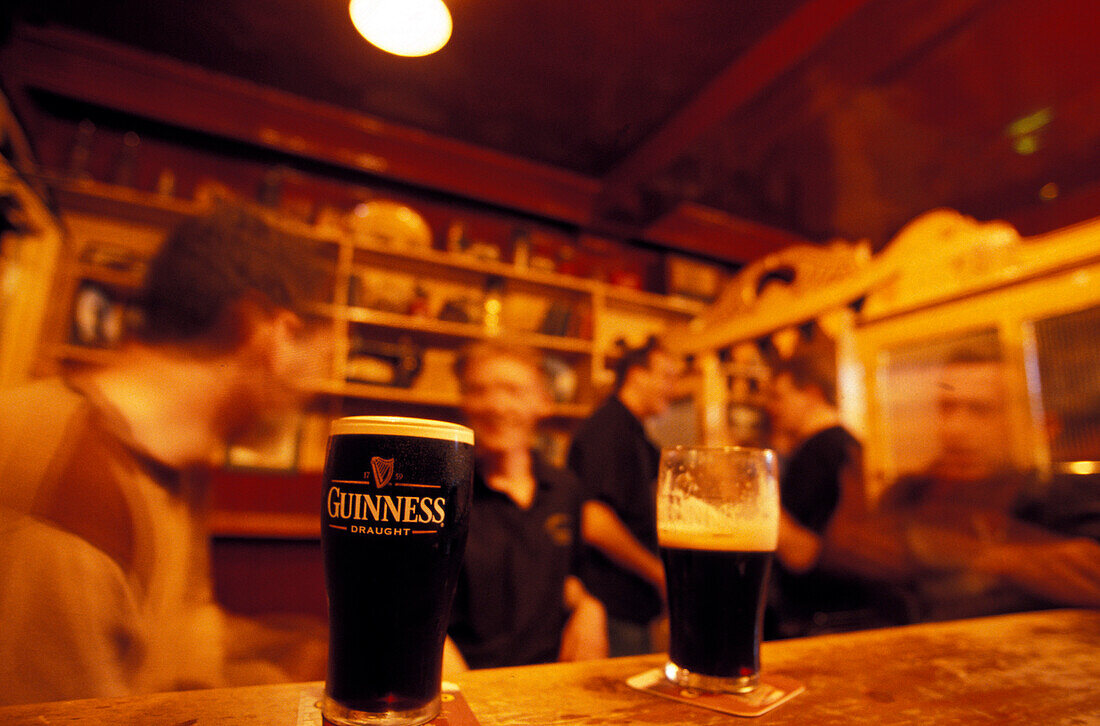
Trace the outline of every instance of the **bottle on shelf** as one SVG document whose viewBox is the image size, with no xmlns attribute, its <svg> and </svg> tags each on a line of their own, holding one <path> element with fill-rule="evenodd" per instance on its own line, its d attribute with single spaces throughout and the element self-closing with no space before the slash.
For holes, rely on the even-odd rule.
<svg viewBox="0 0 1100 726">
<path fill-rule="evenodd" d="M 502 325 L 501 321 L 503 309 L 503 296 L 504 282 L 503 278 L 493 276 L 486 282 L 486 292 L 483 304 L 484 310 L 483 325 L 486 335 L 497 338 L 502 332 Z"/>
</svg>

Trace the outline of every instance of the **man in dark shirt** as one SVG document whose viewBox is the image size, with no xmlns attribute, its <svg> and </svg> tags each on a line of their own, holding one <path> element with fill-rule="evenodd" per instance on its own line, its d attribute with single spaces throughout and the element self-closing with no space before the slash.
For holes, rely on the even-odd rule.
<svg viewBox="0 0 1100 726">
<path fill-rule="evenodd" d="M 617 363 L 615 392 L 578 428 L 569 451 L 568 464 L 581 480 L 585 500 L 582 517 L 582 532 L 586 544 L 584 582 L 607 607 L 611 656 L 651 652 L 650 623 L 663 612 L 664 572 L 657 553 L 655 487 L 660 452 L 647 436 L 642 421 L 667 409 L 681 370 L 678 361 L 651 338 L 643 347 L 627 351 Z"/>
<path fill-rule="evenodd" d="M 882 624 L 871 608 L 871 596 L 864 583 L 818 569 L 821 540 L 840 503 L 844 486 L 857 490 L 861 446 L 854 436 L 840 424 L 836 395 L 835 366 L 829 354 L 803 352 L 775 365 L 768 406 L 773 432 L 780 439 L 794 443 L 781 473 L 780 486 L 782 509 L 776 568 L 773 572 L 768 625 L 768 637 L 792 637 L 827 630 L 847 629 L 854 626 Z M 862 496 L 862 491 L 850 491 L 845 494 L 851 500 Z"/>
<path fill-rule="evenodd" d="M 544 461 L 530 445 L 538 423 L 550 411 L 550 398 L 536 353 L 491 343 L 479 343 L 464 350 L 455 367 L 462 387 L 464 415 L 475 434 L 476 473 L 468 543 L 449 629 L 450 639 L 470 667 L 485 668 L 602 657 L 607 655 L 604 608 L 576 578 L 580 537 L 580 493 L 575 476 Z"/>
</svg>

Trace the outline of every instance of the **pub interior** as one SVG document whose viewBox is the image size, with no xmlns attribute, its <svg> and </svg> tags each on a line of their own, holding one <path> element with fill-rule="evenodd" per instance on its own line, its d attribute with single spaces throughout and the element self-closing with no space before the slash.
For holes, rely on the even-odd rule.
<svg viewBox="0 0 1100 726">
<path fill-rule="evenodd" d="M 36 647 L 35 667 L 70 681 L 56 690 L 0 667 L 0 722 L 35 723 L 74 716 L 110 724 L 154 713 L 211 722 L 301 723 L 324 677 L 326 598 L 319 512 L 330 423 L 344 416 L 405 416 L 463 423 L 471 413 L 461 359 L 474 345 L 535 353 L 549 396 L 530 443 L 547 466 L 573 470 L 584 503 L 572 533 L 590 545 L 588 499 L 608 499 L 575 454 L 586 422 L 623 391 L 617 369 L 652 371 L 651 345 L 676 364 L 660 404 L 637 409 L 650 445 L 763 446 L 778 452 L 783 511 L 764 632 L 763 665 L 806 686 L 760 719 L 774 723 L 830 723 L 860 717 L 900 722 L 1084 722 L 1100 713 L 1094 653 L 1100 641 L 1100 45 L 1100 5 L 1082 0 L 824 0 L 559 3 L 447 1 L 452 28 L 441 49 L 422 55 L 391 54 L 360 36 L 342 1 L 46 3 L 16 2 L 0 27 L 0 412 L 0 622 L 36 624 L 26 632 L 0 624 L 0 659 Z M 87 475 L 79 453 L 59 475 L 22 415 L 52 422 L 75 391 L 96 403 L 86 380 L 131 393 L 112 372 L 145 371 L 144 383 L 196 414 L 231 373 L 269 407 L 221 406 L 225 420 L 197 462 L 182 445 L 145 446 L 134 464 L 164 484 L 165 546 L 187 578 L 173 598 L 205 597 L 235 628 L 235 646 L 279 653 L 280 670 L 251 665 L 232 678 L 164 681 L 73 676 L 68 664 L 100 644 L 49 638 L 63 599 L 82 617 L 132 595 L 49 593 L 20 601 L 46 560 L 29 560 L 8 536 L 28 511 L 51 527 L 81 508 L 72 537 L 111 543 L 112 515 L 137 504 L 86 493 L 42 516 L 44 494 Z M 249 308 L 282 357 L 231 360 L 204 349 L 195 365 L 140 340 L 170 339 L 149 304 L 172 232 L 223 208 L 246 210 L 295 251 L 278 259 L 311 280 L 305 300 Z M 467 699 L 474 723 L 728 723 L 720 713 L 630 690 L 624 683 L 669 647 L 662 612 L 644 623 L 647 646 L 582 663 L 446 672 Z M 166 292 L 166 305 L 200 311 L 214 287 Z M 203 268 L 246 278 L 227 248 L 213 244 Z M 149 406 L 136 395 L 117 409 L 138 438 Z M 58 380 L 55 397 L 20 398 L 18 391 Z M 155 568 L 134 544 L 122 568 Z M 556 686 L 571 704 L 551 704 L 530 694 Z M 96 470 L 113 444 L 98 443 L 85 468 Z M 199 642 L 168 658 L 208 657 Z M 157 538 L 127 523 L 131 544 Z M 633 496 L 653 496 L 644 480 Z"/>
</svg>

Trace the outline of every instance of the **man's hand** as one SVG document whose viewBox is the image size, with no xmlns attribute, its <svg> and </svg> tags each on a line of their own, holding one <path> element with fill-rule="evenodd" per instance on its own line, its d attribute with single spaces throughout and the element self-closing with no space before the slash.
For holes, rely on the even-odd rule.
<svg viewBox="0 0 1100 726">
<path fill-rule="evenodd" d="M 563 629 L 558 660 L 564 662 L 598 659 L 607 657 L 609 650 L 607 635 L 606 612 L 601 602 L 589 594 L 577 578 L 571 577 L 566 580 L 564 596 L 566 605 L 572 612 Z"/>
</svg>

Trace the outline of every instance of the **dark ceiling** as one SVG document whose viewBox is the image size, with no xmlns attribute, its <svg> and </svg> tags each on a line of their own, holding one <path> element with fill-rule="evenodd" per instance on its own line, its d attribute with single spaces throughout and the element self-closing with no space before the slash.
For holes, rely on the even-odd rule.
<svg viewBox="0 0 1100 726">
<path fill-rule="evenodd" d="M 583 174 L 600 182 L 600 212 L 607 218 L 644 228 L 685 200 L 820 241 L 836 237 L 884 242 L 912 217 L 933 207 L 949 206 L 981 219 L 1007 218 L 1028 234 L 1100 212 L 1100 2 L 1084 0 L 448 0 L 455 22 L 452 40 L 439 54 L 414 60 L 389 56 L 360 39 L 348 21 L 346 0 L 224 0 L 212 3 L 175 0 L 119 0 L 103 3 L 44 0 L 20 10 L 27 21 L 55 23 L 403 125 Z"/>
</svg>

